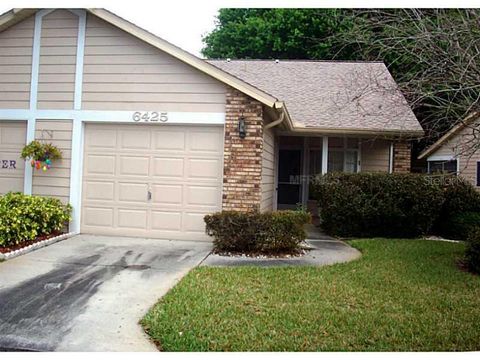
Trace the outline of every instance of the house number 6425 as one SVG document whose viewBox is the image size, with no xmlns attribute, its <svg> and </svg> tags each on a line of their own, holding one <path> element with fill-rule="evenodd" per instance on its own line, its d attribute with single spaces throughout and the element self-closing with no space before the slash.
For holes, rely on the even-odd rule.
<svg viewBox="0 0 480 360">
<path fill-rule="evenodd" d="M 134 112 L 132 116 L 133 121 L 138 122 L 142 121 L 145 122 L 164 122 L 168 121 L 168 113 L 164 112 L 157 112 L 154 111 L 150 112 Z"/>
</svg>

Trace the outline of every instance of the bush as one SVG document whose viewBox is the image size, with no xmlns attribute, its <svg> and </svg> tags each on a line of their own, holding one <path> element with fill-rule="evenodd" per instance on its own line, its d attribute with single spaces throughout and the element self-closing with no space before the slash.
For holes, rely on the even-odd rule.
<svg viewBox="0 0 480 360">
<path fill-rule="evenodd" d="M 476 227 L 469 233 L 467 245 L 465 253 L 465 258 L 467 266 L 470 271 L 480 274 L 480 227 Z"/>
<path fill-rule="evenodd" d="M 222 211 L 211 215 L 205 215 L 206 230 L 207 234 L 214 237 L 214 251 L 221 252 L 260 253 L 267 254 L 291 253 L 298 250 L 299 244 L 305 239 L 306 235 L 303 226 L 311 220 L 310 215 L 304 211 L 280 211 L 260 213 L 261 212 L 255 212 Z"/>
<path fill-rule="evenodd" d="M 372 237 L 376 236 L 397 237 L 414 237 L 428 232 L 436 219 L 443 201 L 443 192 L 440 185 L 429 181 L 424 175 L 414 174 L 358 173 L 354 174 L 338 173 L 331 173 L 317 178 L 313 185 L 314 195 L 318 201 L 323 229 L 329 234 L 344 236 L 359 236 Z"/>
<path fill-rule="evenodd" d="M 448 238 L 461 239 L 465 239 L 468 230 L 465 230 L 463 224 L 475 222 L 475 218 L 479 219 L 477 215 L 473 215 L 473 213 L 480 213 L 480 193 L 467 181 L 461 178 L 455 178 L 454 181 L 449 181 L 444 188 L 444 202 L 433 230 L 435 233 Z"/>
<path fill-rule="evenodd" d="M 443 231 L 442 229 L 441 235 L 446 238 L 452 239 L 465 240 L 467 239 L 469 233 L 476 227 L 480 227 L 480 212 L 460 212 L 462 213 L 455 214 L 446 219 L 442 225 Z"/>
<path fill-rule="evenodd" d="M 43 235 L 47 235 L 53 232 L 61 230 L 67 223 L 70 219 L 71 208 L 70 205 L 64 205 L 57 199 L 45 197 L 24 195 L 20 193 L 9 193 L 0 197 L 0 246 L 12 246 L 27 241 L 33 240 L 39 236 Z"/>
</svg>

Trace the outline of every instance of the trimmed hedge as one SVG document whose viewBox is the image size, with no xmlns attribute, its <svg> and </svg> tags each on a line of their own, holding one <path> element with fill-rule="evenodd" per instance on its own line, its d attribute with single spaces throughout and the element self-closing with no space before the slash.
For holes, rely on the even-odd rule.
<svg viewBox="0 0 480 360">
<path fill-rule="evenodd" d="M 353 174 L 339 173 L 330 173 L 323 176 L 318 177 L 312 186 L 314 195 L 318 201 L 322 228 L 328 233 L 341 236 L 354 236 L 373 237 L 377 236 L 392 237 L 415 237 L 426 233 L 431 229 L 444 201 L 444 196 L 442 188 L 438 183 L 428 180 L 424 175 L 416 174 L 358 173 Z"/>
<path fill-rule="evenodd" d="M 62 204 L 60 200 L 52 198 L 26 195 L 19 193 L 9 193 L 0 197 L 0 246 L 12 246 L 27 241 L 35 240 L 39 236 L 46 235 L 62 229 L 70 220 L 71 206 Z"/>
<path fill-rule="evenodd" d="M 480 216 L 480 193 L 475 189 L 473 185 L 464 179 L 455 177 L 454 179 L 449 179 L 454 181 L 448 181 L 444 189 L 444 196 L 445 200 L 442 207 L 439 212 L 439 215 L 434 227 L 433 232 L 447 238 L 458 239 L 465 240 L 471 227 L 478 224 Z"/>
<path fill-rule="evenodd" d="M 461 212 L 457 214 L 453 214 L 442 223 L 442 231 L 438 233 L 444 237 L 449 239 L 466 240 L 470 232 L 476 227 L 480 227 L 480 212 L 473 212 Z"/>
<path fill-rule="evenodd" d="M 465 253 L 465 258 L 467 266 L 470 271 L 480 274 L 480 227 L 475 227 L 469 234 L 467 241 L 467 245 Z"/>
<path fill-rule="evenodd" d="M 291 253 L 297 251 L 301 242 L 305 239 L 306 235 L 303 226 L 311 221 L 310 214 L 304 211 L 278 211 L 261 213 L 256 212 L 222 211 L 211 215 L 207 215 L 203 218 L 206 224 L 206 233 L 214 238 L 214 251 L 220 252 L 257 253 L 270 254 Z"/>
</svg>

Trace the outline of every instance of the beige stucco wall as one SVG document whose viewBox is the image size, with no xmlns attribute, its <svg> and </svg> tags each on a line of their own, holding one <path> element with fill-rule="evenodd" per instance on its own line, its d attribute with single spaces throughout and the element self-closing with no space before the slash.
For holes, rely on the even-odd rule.
<svg viewBox="0 0 480 360">
<path fill-rule="evenodd" d="M 44 172 L 40 170 L 33 169 L 32 195 L 52 196 L 61 200 L 65 203 L 69 202 L 70 181 L 71 149 L 72 120 L 37 120 L 36 125 L 35 138 L 47 143 L 51 143 L 59 148 L 62 152 L 62 160 L 52 162 L 52 168 Z"/>
<path fill-rule="evenodd" d="M 361 172 L 388 172 L 389 170 L 390 142 L 386 140 L 378 139 L 372 139 L 368 140 L 361 140 Z"/>
<path fill-rule="evenodd" d="M 273 209 L 273 197 L 275 192 L 274 190 L 275 186 L 274 175 L 275 150 L 275 146 L 274 129 L 268 129 L 264 131 L 263 138 L 262 170 L 261 187 L 261 198 L 260 211 L 269 211 Z"/>
<path fill-rule="evenodd" d="M 225 112 L 225 96 L 226 90 L 223 84 L 148 44 L 88 13 L 85 46 L 83 101 L 83 108 L 90 110 L 142 110 L 204 112 Z"/>
<path fill-rule="evenodd" d="M 28 109 L 29 107 L 31 70 L 33 42 L 34 22 L 34 16 L 23 21 L 0 33 L 0 108 Z"/>
<path fill-rule="evenodd" d="M 39 73 L 38 96 L 37 107 L 40 109 L 73 109 L 77 41 L 79 17 L 67 10 L 57 10 L 43 17 L 42 24 Z"/>
</svg>

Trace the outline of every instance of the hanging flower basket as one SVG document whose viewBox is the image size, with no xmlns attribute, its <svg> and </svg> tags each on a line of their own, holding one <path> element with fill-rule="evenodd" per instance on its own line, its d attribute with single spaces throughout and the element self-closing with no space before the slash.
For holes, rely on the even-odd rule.
<svg viewBox="0 0 480 360">
<path fill-rule="evenodd" d="M 58 160 L 62 158 L 62 154 L 60 150 L 55 146 L 50 143 L 40 143 L 37 139 L 28 144 L 22 149 L 21 156 L 22 159 L 27 160 L 29 159 L 32 167 L 38 170 L 42 170 L 45 172 L 52 167 L 52 161 Z"/>
</svg>

